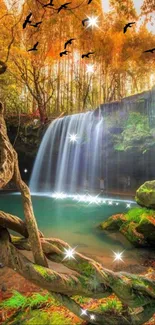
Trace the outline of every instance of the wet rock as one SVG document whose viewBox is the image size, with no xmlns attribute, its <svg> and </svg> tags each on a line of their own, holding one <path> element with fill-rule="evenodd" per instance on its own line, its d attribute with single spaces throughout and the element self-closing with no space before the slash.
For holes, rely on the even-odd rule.
<svg viewBox="0 0 155 325">
<path fill-rule="evenodd" d="M 147 218 L 141 220 L 140 224 L 136 228 L 138 232 L 142 234 L 144 236 L 145 240 L 148 244 L 148 245 L 153 246 L 155 246 L 155 217 L 151 216 L 148 215 Z"/>
<path fill-rule="evenodd" d="M 155 211 L 144 208 L 134 208 L 130 210 L 129 209 L 128 213 L 115 215 L 109 218 L 100 225 L 100 228 L 103 230 L 113 231 L 115 232 L 119 231 L 122 234 L 136 247 L 155 247 Z"/>
<path fill-rule="evenodd" d="M 4 264 L 0 263 L 0 268 L 4 268 Z"/>
<path fill-rule="evenodd" d="M 113 216 L 109 218 L 107 218 L 109 219 L 100 224 L 100 228 L 102 228 L 104 230 L 108 230 L 115 231 L 120 230 L 120 228 L 126 220 L 125 216 L 122 214 L 118 214 Z"/>
<path fill-rule="evenodd" d="M 139 188 L 136 192 L 136 200 L 139 205 L 149 208 L 151 208 L 155 209 L 155 180 L 151 181 L 148 181 L 146 182 L 141 186 Z"/>
</svg>

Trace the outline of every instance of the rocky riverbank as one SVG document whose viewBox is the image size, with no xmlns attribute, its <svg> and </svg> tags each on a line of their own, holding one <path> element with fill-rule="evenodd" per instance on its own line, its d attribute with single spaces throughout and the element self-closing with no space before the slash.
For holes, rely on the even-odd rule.
<svg viewBox="0 0 155 325">
<path fill-rule="evenodd" d="M 139 207 L 134 208 L 128 211 L 127 213 L 114 215 L 109 218 L 100 225 L 101 229 L 115 232 L 119 231 L 133 244 L 137 247 L 155 247 L 155 181 L 148 181 L 143 184 L 136 192 L 136 200 L 139 205 Z"/>
</svg>

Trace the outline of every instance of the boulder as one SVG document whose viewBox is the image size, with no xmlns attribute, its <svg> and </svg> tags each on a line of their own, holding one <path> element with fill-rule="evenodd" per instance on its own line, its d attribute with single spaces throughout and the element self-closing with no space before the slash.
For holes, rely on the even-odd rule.
<svg viewBox="0 0 155 325">
<path fill-rule="evenodd" d="M 151 181 L 148 181 L 146 182 L 141 186 L 139 188 L 136 192 L 136 200 L 139 205 L 149 208 L 151 208 L 155 209 L 155 180 Z"/>
<path fill-rule="evenodd" d="M 100 227 L 103 231 L 106 230 L 114 232 L 118 231 L 124 235 L 134 246 L 139 247 L 155 247 L 155 211 L 144 208 L 139 208 L 137 207 L 130 210 L 125 214 L 118 214 L 110 217 L 102 223 L 101 222 Z"/>
<path fill-rule="evenodd" d="M 122 214 L 118 214 L 108 218 L 107 220 L 100 224 L 100 228 L 103 230 L 119 231 L 120 229 L 120 228 L 126 220 L 125 216 Z"/>
</svg>

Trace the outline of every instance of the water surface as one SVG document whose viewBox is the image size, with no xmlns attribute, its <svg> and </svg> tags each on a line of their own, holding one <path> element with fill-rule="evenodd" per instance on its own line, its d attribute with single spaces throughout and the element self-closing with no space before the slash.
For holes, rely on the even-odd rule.
<svg viewBox="0 0 155 325">
<path fill-rule="evenodd" d="M 99 205 L 80 202 L 76 202 L 71 199 L 58 200 L 45 196 L 32 196 L 33 205 L 36 218 L 38 223 L 39 229 L 43 232 L 46 237 L 52 237 L 59 238 L 69 243 L 73 247 L 77 246 L 76 250 L 94 258 L 103 263 L 108 267 L 113 266 L 113 252 L 120 252 L 124 251 L 124 262 L 127 264 L 142 263 L 144 256 L 148 254 L 148 250 L 138 249 L 134 248 L 121 234 L 105 232 L 99 229 L 98 225 L 103 221 L 113 214 L 122 213 L 128 210 L 126 201 L 107 200 L 106 204 Z M 0 209 L 4 211 L 18 216 L 19 217 L 24 218 L 22 206 L 22 201 L 20 195 L 8 194 L 0 194 Z M 135 205 L 134 201 L 131 205 L 131 207 Z"/>
</svg>

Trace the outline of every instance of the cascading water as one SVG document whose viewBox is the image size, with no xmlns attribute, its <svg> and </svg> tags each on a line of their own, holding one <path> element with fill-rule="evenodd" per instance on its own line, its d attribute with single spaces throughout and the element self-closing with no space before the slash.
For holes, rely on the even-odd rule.
<svg viewBox="0 0 155 325">
<path fill-rule="evenodd" d="M 155 87 L 151 91 L 136 95 L 126 98 L 121 101 L 102 105 L 94 111 L 85 113 L 77 114 L 58 119 L 52 122 L 49 126 L 45 134 L 39 149 L 31 177 L 30 186 L 31 192 L 36 193 L 49 193 L 56 192 L 79 193 L 88 189 L 89 191 L 96 190 L 98 194 L 100 185 L 99 179 L 104 178 L 106 191 L 113 190 L 117 192 L 131 190 L 135 191 L 137 186 L 149 179 L 154 179 L 154 150 L 148 150 L 147 140 L 146 136 L 141 135 L 137 143 L 137 134 L 139 125 L 143 125 L 142 121 L 146 119 L 148 121 L 145 127 L 149 128 L 149 139 L 150 143 L 154 143 L 154 133 L 155 117 L 154 113 L 155 93 Z M 140 119 L 137 126 L 132 124 L 135 118 Z M 121 146 L 121 140 L 125 138 L 125 148 Z M 135 141 L 130 135 L 129 130 L 135 134 Z M 129 134 L 129 144 L 127 140 L 127 134 Z M 75 135 L 75 139 L 71 137 Z"/>
<path fill-rule="evenodd" d="M 103 165 L 104 161 L 102 161 L 100 153 L 101 153 L 101 145 L 103 137 L 103 117 L 99 114 L 95 116 L 94 112 L 87 112 L 58 119 L 52 122 L 48 128 L 45 134 L 39 149 L 33 170 L 30 185 L 31 192 L 35 193 L 39 192 L 46 193 L 67 191 L 69 193 L 75 193 L 80 190 L 85 189 L 89 186 L 89 190 L 99 186 L 99 178 L 102 178 Z M 72 135 L 75 135 L 75 139 L 71 139 Z"/>
</svg>

